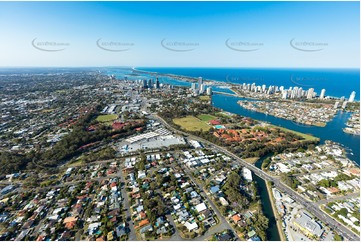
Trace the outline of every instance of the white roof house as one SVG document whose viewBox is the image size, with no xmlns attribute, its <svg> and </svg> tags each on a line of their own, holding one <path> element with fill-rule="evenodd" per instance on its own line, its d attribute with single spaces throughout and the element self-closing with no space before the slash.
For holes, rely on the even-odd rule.
<svg viewBox="0 0 361 242">
<path fill-rule="evenodd" d="M 222 205 L 224 206 L 228 206 L 229 204 L 227 200 L 223 197 L 220 197 L 219 199 Z"/>
<path fill-rule="evenodd" d="M 276 165 L 278 166 L 279 170 L 283 173 L 287 173 L 291 171 L 287 166 L 282 163 L 277 163 Z"/>
<path fill-rule="evenodd" d="M 144 171 L 139 171 L 138 174 L 138 178 L 141 179 L 146 178 L 146 172 Z"/>
<path fill-rule="evenodd" d="M 198 226 L 196 222 L 190 223 L 187 221 L 188 222 L 184 223 L 184 227 L 185 225 L 189 231 L 191 231 L 198 228 Z"/>
<path fill-rule="evenodd" d="M 201 203 L 197 205 L 196 204 L 195 209 L 196 209 L 198 213 L 203 211 L 207 209 L 207 205 L 206 207 L 205 203 Z"/>
<path fill-rule="evenodd" d="M 252 182 L 253 178 L 252 180 L 252 174 L 251 170 L 247 169 L 249 168 L 243 167 L 242 172 L 244 179 L 245 179 L 249 182 Z"/>
</svg>

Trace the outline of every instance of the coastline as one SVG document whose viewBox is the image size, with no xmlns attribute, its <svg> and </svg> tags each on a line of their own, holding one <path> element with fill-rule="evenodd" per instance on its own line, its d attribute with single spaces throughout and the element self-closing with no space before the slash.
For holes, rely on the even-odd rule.
<svg viewBox="0 0 361 242">
<path fill-rule="evenodd" d="M 221 70 L 228 69 L 230 70 L 229 74 L 226 78 L 226 81 L 214 79 L 203 79 L 205 80 L 220 83 L 235 85 L 240 85 L 240 82 L 232 82 L 227 79 L 228 76 L 236 78 L 242 80 L 244 79 L 246 83 L 248 75 L 253 75 L 247 73 L 230 76 L 231 71 L 235 70 L 268 70 L 291 71 L 303 71 L 324 70 L 328 70 L 328 68 L 278 68 L 256 67 L 198 67 L 194 68 L 197 69 L 217 69 Z M 183 78 L 192 79 L 199 79 L 191 74 L 171 74 L 171 70 L 167 73 L 163 72 L 159 72 L 159 68 L 158 70 L 157 67 L 128 67 L 131 69 L 138 72 L 145 73 L 156 74 L 160 76 L 166 76 Z M 340 94 L 332 94 L 326 95 L 333 99 L 339 99 L 346 95 L 344 93 Z M 340 70 L 340 71 L 344 70 L 348 71 L 350 70 L 359 72 L 359 68 L 339 68 L 333 69 L 331 70 Z M 249 82 L 259 82 L 263 81 L 263 78 L 258 78 L 254 79 L 250 79 Z M 173 68 L 175 69 L 179 68 L 182 69 L 190 67 L 160 67 L 167 69 Z M 152 70 L 142 70 L 141 68 L 154 69 Z M 357 97 L 354 102 L 361 102 Z M 284 85 L 282 84 L 274 84 L 274 83 L 270 85 Z M 358 76 L 357 80 L 360 78 Z M 318 86 L 314 88 L 319 88 Z M 264 83 L 268 85 L 270 84 Z"/>
<path fill-rule="evenodd" d="M 280 236 L 281 241 L 287 241 L 286 237 L 283 231 L 281 222 L 282 220 L 275 206 L 275 204 L 273 194 L 270 185 L 268 181 L 265 181 L 265 182 L 267 189 L 268 194 L 270 198 L 271 206 L 272 206 L 273 214 L 275 215 L 277 228 L 278 232 L 278 233 Z"/>
</svg>

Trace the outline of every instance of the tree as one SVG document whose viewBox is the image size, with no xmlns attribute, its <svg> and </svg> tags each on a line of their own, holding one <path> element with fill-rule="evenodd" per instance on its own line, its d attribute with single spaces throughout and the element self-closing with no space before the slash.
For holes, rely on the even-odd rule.
<svg viewBox="0 0 361 242">
<path fill-rule="evenodd" d="M 151 181 L 149 187 L 151 191 L 152 189 L 153 191 L 157 189 L 157 185 L 156 182 L 153 181 L 152 183 Z"/>
<path fill-rule="evenodd" d="M 318 182 L 318 186 L 326 187 L 326 188 L 330 187 L 330 181 L 326 179 L 323 179 Z"/>
<path fill-rule="evenodd" d="M 346 208 L 341 208 L 338 212 L 339 214 L 347 218 L 347 216 L 348 212 Z"/>
</svg>

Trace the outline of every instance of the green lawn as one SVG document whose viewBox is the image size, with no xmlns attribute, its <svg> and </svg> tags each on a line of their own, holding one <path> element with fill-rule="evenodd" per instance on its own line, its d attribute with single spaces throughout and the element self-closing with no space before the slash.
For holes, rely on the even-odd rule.
<svg viewBox="0 0 361 242">
<path fill-rule="evenodd" d="M 112 121 L 116 119 L 117 119 L 118 115 L 114 114 L 110 114 L 108 115 L 99 115 L 96 119 L 97 121 L 102 122 L 107 122 Z"/>
<path fill-rule="evenodd" d="M 210 126 L 204 122 L 197 118 L 193 116 L 186 116 L 188 117 L 181 118 L 177 118 L 173 119 L 173 122 L 178 125 L 182 127 L 183 129 L 191 131 L 201 131 L 199 130 L 208 131 L 210 128 Z"/>
<path fill-rule="evenodd" d="M 207 122 L 211 120 L 217 119 L 217 117 L 212 115 L 206 114 L 203 114 L 199 115 L 196 117 L 205 122 Z"/>
<path fill-rule="evenodd" d="M 299 132 L 292 130 L 277 126 L 273 125 L 269 125 L 276 128 L 278 128 L 283 131 L 288 132 L 290 132 L 302 137 L 306 140 L 308 141 L 311 140 L 319 140 L 319 138 L 312 136 L 312 135 Z"/>
</svg>

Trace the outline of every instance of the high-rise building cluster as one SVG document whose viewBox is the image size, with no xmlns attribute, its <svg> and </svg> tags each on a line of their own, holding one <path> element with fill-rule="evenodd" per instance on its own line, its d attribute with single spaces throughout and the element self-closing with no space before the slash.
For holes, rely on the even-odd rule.
<svg viewBox="0 0 361 242">
<path fill-rule="evenodd" d="M 255 83 L 249 84 L 244 83 L 241 85 L 241 89 L 251 91 L 249 92 L 263 93 L 268 94 L 281 93 L 283 99 L 295 99 L 305 97 L 308 99 L 316 98 L 317 94 L 314 90 L 314 88 L 310 88 L 304 91 L 302 87 L 290 87 L 289 89 L 285 89 L 284 86 L 280 86 L 280 87 L 272 85 L 268 87 L 265 85 L 260 86 L 259 84 L 257 87 Z M 322 89 L 321 93 L 320 98 L 325 98 L 325 94 L 326 90 Z"/>
<path fill-rule="evenodd" d="M 271 85 L 268 87 L 264 84 L 261 86 L 254 83 L 250 84 L 251 83 L 244 83 L 240 86 L 242 90 L 246 90 L 250 92 L 261 93 L 270 94 L 281 93 L 282 100 L 283 99 L 295 99 L 302 98 L 313 99 L 317 97 L 320 99 L 325 99 L 329 98 L 325 95 L 326 93 L 326 89 L 322 89 L 320 95 L 318 96 L 314 89 L 315 88 L 310 88 L 304 91 L 302 87 L 290 87 L 289 89 L 285 89 L 284 86 L 279 86 L 281 87 Z M 354 90 L 350 95 L 349 100 L 348 98 L 347 102 L 354 102 L 356 96 L 356 92 Z M 341 101 L 345 101 L 345 97 L 341 97 Z"/>
<path fill-rule="evenodd" d="M 157 77 L 155 82 L 154 83 L 152 79 L 146 80 L 145 78 L 142 82 L 144 83 L 142 83 L 142 87 L 146 89 L 146 88 L 150 88 L 150 89 L 154 88 L 159 89 L 160 87 L 160 83 L 158 79 Z"/>
<path fill-rule="evenodd" d="M 203 82 L 203 78 L 201 77 L 199 77 L 197 83 L 192 83 L 191 86 L 191 90 L 196 94 L 198 94 L 203 95 L 201 94 L 211 95 L 212 93 L 212 89 L 211 87 L 207 87 Z"/>
</svg>

